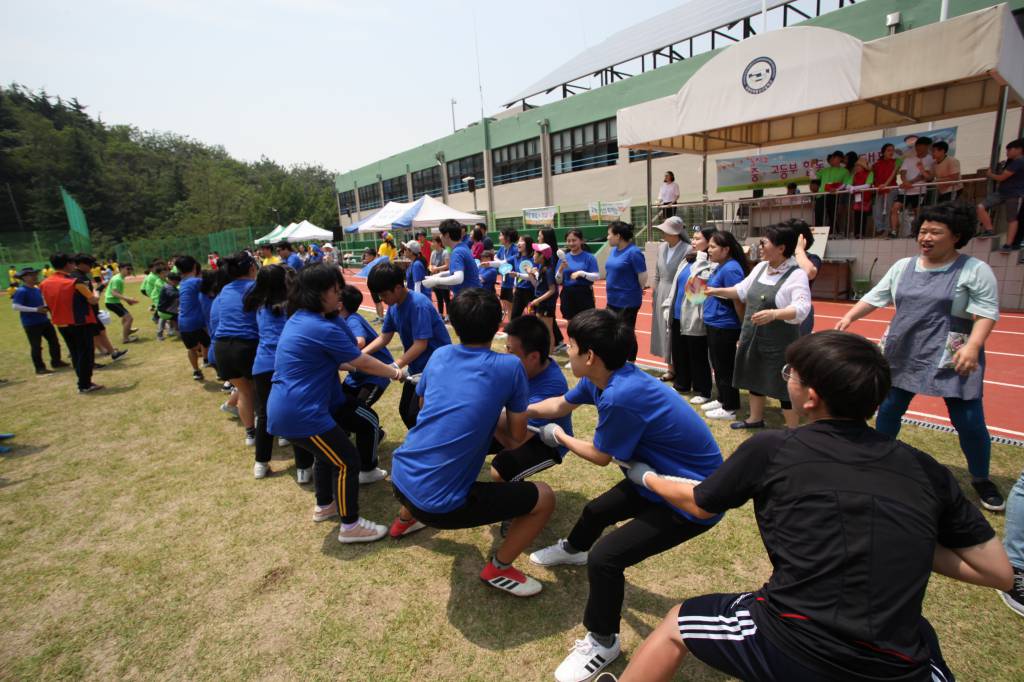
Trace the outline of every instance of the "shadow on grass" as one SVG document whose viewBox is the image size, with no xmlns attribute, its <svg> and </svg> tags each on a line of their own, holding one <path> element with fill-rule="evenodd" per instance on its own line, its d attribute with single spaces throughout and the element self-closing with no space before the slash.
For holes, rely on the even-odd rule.
<svg viewBox="0 0 1024 682">
<path fill-rule="evenodd" d="M 223 382 L 211 380 L 205 380 L 201 386 L 202 390 L 209 393 L 223 393 L 226 397 L 231 394 L 223 390 Z"/>
<path fill-rule="evenodd" d="M 0 454 L 0 459 L 7 460 L 17 459 L 39 453 L 48 449 L 48 445 L 39 446 L 33 445 L 20 444 L 15 440 L 2 442 L 5 446 L 11 448 L 11 452 Z"/>
<path fill-rule="evenodd" d="M 138 386 L 139 382 L 136 381 L 130 384 L 122 386 L 108 386 L 104 385 L 104 389 L 95 393 L 87 394 L 88 395 L 100 397 L 110 395 L 116 395 L 126 393 L 132 391 Z M 94 382 L 97 378 L 94 374 Z"/>
<path fill-rule="evenodd" d="M 19 485 L 31 479 L 31 476 L 21 479 L 13 480 L 11 479 L 0 477 L 0 489 L 8 487 Z"/>
</svg>

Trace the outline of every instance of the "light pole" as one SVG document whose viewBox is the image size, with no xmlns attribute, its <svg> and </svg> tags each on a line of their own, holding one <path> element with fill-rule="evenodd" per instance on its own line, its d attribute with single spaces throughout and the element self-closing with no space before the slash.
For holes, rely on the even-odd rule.
<svg viewBox="0 0 1024 682">
<path fill-rule="evenodd" d="M 457 132 L 456 131 L 455 110 L 455 105 L 458 101 L 454 98 L 451 98 L 450 102 L 451 106 L 451 113 L 452 119 L 453 133 Z"/>
</svg>

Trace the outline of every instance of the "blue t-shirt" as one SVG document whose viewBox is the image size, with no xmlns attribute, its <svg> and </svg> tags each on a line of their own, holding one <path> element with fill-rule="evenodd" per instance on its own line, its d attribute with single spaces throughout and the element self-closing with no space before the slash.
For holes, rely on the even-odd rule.
<svg viewBox="0 0 1024 682">
<path fill-rule="evenodd" d="M 379 264 L 385 262 L 390 262 L 390 258 L 385 255 L 384 256 L 380 256 L 372 260 L 364 266 L 357 274 L 358 277 L 367 278 L 370 272 Z"/>
<path fill-rule="evenodd" d="M 594 404 L 598 411 L 598 421 L 594 435 L 594 447 L 622 462 L 639 461 L 648 464 L 659 474 L 704 480 L 724 462 L 719 448 L 704 420 L 696 414 L 673 389 L 637 368 L 634 364 L 628 363 L 613 372 L 606 388 L 602 391 L 585 377 L 565 395 L 565 400 L 573 404 Z M 651 501 L 668 506 L 681 515 L 697 523 L 708 525 L 716 523 L 721 515 L 706 520 L 697 518 L 672 505 L 662 497 L 642 486 L 635 486 L 640 494 Z"/>
<path fill-rule="evenodd" d="M 468 238 L 464 240 L 453 247 L 449 262 L 449 273 L 463 272 L 464 276 L 462 283 L 451 287 L 453 297 L 463 290 L 469 288 L 480 288 L 480 277 L 479 270 L 470 250 Z"/>
<path fill-rule="evenodd" d="M 210 333 L 212 338 L 213 330 L 211 327 L 211 311 L 214 299 L 207 295 L 200 293 L 199 298 L 199 302 L 204 318 L 204 325 Z"/>
<path fill-rule="evenodd" d="M 202 329 L 206 326 L 206 318 L 200 301 L 203 297 L 200 292 L 201 277 L 191 277 L 182 280 L 178 288 L 179 294 L 179 305 L 178 320 L 179 332 L 193 332 Z"/>
<path fill-rule="evenodd" d="M 243 303 L 244 297 L 255 284 L 253 279 L 236 279 L 223 287 L 217 297 L 219 320 L 216 332 L 216 338 L 237 338 L 258 340 L 259 334 L 255 312 L 244 312 Z"/>
<path fill-rule="evenodd" d="M 574 279 L 570 278 L 572 274 L 579 271 L 600 274 L 599 266 L 596 258 L 592 253 L 585 251 L 581 251 L 580 255 L 574 255 L 570 252 L 566 252 L 564 257 L 555 265 L 560 265 L 561 261 L 565 261 L 567 264 L 566 268 L 562 271 L 563 282 L 562 283 L 563 287 L 592 287 L 593 283 L 589 280 L 584 278 Z"/>
<path fill-rule="evenodd" d="M 416 259 L 409 265 L 406 271 L 406 287 L 411 290 L 415 290 L 415 284 L 421 281 L 427 276 L 427 272 L 426 268 L 421 260 Z"/>
<path fill-rule="evenodd" d="M 553 266 L 548 265 L 537 266 L 539 270 L 538 275 L 538 282 L 535 289 L 535 296 L 539 297 L 544 294 L 550 289 L 557 289 L 557 285 L 555 279 L 555 270 Z M 553 306 L 557 298 L 553 297 L 540 304 L 546 306 Z M 555 295 L 557 297 L 557 290 Z"/>
<path fill-rule="evenodd" d="M 388 307 L 382 327 L 382 333 L 398 333 L 404 349 L 408 350 L 417 339 L 428 339 L 427 349 L 408 366 L 411 374 L 421 373 L 435 349 L 451 344 L 451 338 L 440 315 L 427 296 L 416 291 L 407 291 L 405 301 Z"/>
<path fill-rule="evenodd" d="M 491 267 L 480 268 L 480 279 L 482 288 L 494 291 L 496 282 L 498 278 L 498 272 L 497 268 Z"/>
<path fill-rule="evenodd" d="M 1007 161 L 1004 170 L 1013 172 L 1013 175 L 998 184 L 997 192 L 1002 196 L 1011 198 L 1024 196 L 1024 157 L 1019 157 L 1012 160 Z"/>
<path fill-rule="evenodd" d="M 547 366 L 540 374 L 528 380 L 529 396 L 529 403 L 533 404 L 554 397 L 564 396 L 568 391 L 568 384 L 559 364 L 553 359 L 549 358 Z M 573 435 L 572 424 L 572 415 L 570 414 L 554 420 L 538 419 L 529 420 L 529 426 L 541 427 L 549 423 L 557 423 L 568 435 Z M 568 450 L 563 446 L 559 446 L 558 450 L 563 457 Z"/>
<path fill-rule="evenodd" d="M 293 252 L 288 257 L 285 262 L 286 265 L 290 267 L 297 272 L 303 268 L 304 264 L 301 258 L 298 254 Z"/>
<path fill-rule="evenodd" d="M 358 337 L 364 338 L 367 345 L 378 337 L 377 333 L 369 323 L 358 313 L 353 313 L 343 320 L 356 340 L 358 345 Z M 360 372 L 350 371 L 347 376 L 344 383 L 349 386 L 357 388 L 367 383 L 383 387 L 389 384 L 390 380 L 384 377 L 379 377 Z M 393 364 L 394 358 L 386 347 L 373 353 L 372 357 L 386 364 Z"/>
<path fill-rule="evenodd" d="M 345 402 L 338 371 L 340 365 L 360 357 L 361 353 L 348 327 L 337 320 L 301 309 L 289 318 L 278 340 L 272 390 L 267 404 L 268 432 L 286 438 L 304 438 L 325 433 L 337 426 L 331 413 Z"/>
<path fill-rule="evenodd" d="M 219 305 L 220 297 L 218 296 L 210 300 L 208 323 L 208 331 L 209 335 L 212 340 L 217 338 L 216 336 L 219 324 Z M 216 364 L 215 351 L 215 344 L 211 343 L 208 349 L 207 361 L 214 365 Z"/>
<path fill-rule="evenodd" d="M 45 305 L 43 297 L 40 291 L 37 287 L 28 287 L 22 284 L 15 292 L 12 297 L 12 302 L 27 307 L 32 307 L 37 308 Z M 46 313 L 24 312 L 20 312 L 21 324 L 25 327 L 37 326 L 48 323 L 49 319 Z"/>
<path fill-rule="evenodd" d="M 619 308 L 640 308 L 642 301 L 642 289 L 638 280 L 638 275 L 646 271 L 646 262 L 643 252 L 631 242 L 625 249 L 610 248 L 608 257 L 605 264 L 607 305 Z"/>
<path fill-rule="evenodd" d="M 706 326 L 722 329 L 741 329 L 741 323 L 731 301 L 708 295 L 704 303 L 704 322 Z M 720 264 L 712 273 L 707 283 L 708 287 L 733 287 L 744 279 L 743 269 L 735 259 L 730 259 L 724 263 Z"/>
<path fill-rule="evenodd" d="M 511 264 L 514 268 L 517 264 L 518 254 L 518 248 L 516 244 L 506 246 L 500 246 L 496 254 L 496 258 Z M 501 289 L 513 288 L 515 283 L 515 278 L 511 273 L 502 277 Z"/>
<path fill-rule="evenodd" d="M 684 268 L 680 271 L 675 283 L 675 296 L 672 306 L 672 311 L 673 319 L 678 320 L 681 318 L 681 310 L 683 302 L 685 298 L 685 287 L 690 275 L 692 268 L 692 263 L 687 263 Z"/>
<path fill-rule="evenodd" d="M 274 371 L 276 352 L 279 338 L 288 318 L 284 313 L 274 314 L 268 307 L 264 306 L 258 309 L 256 313 L 259 332 L 259 340 L 252 370 L 253 375 Z"/>
<path fill-rule="evenodd" d="M 527 409 L 529 393 L 525 371 L 517 356 L 492 352 L 489 348 L 472 348 L 460 345 L 449 345 L 438 350 L 424 371 L 415 391 L 425 400 L 416 422 L 392 457 L 392 480 L 395 487 L 417 508 L 432 513 L 446 513 L 462 506 L 471 487 L 477 480 L 502 409 L 512 413 L 522 413 Z"/>
</svg>

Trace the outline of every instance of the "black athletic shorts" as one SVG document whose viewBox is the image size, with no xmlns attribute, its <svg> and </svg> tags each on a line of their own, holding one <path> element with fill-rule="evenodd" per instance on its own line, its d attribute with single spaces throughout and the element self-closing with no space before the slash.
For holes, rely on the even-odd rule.
<svg viewBox="0 0 1024 682">
<path fill-rule="evenodd" d="M 510 450 L 492 446 L 492 450 L 497 452 L 491 463 L 503 480 L 511 482 L 520 481 L 534 474 L 561 463 L 563 457 L 558 449 L 545 445 L 539 436 L 534 435 L 518 448 Z"/>
<path fill-rule="evenodd" d="M 218 375 L 226 380 L 243 378 L 252 379 L 252 368 L 256 353 L 258 341 L 254 339 L 232 338 L 218 338 L 215 342 L 215 348 L 214 352 Z"/>
<path fill-rule="evenodd" d="M 537 485 L 529 482 L 477 482 L 472 485 L 464 505 L 446 513 L 434 513 L 421 510 L 409 501 L 396 486 L 392 485 L 394 494 L 401 504 L 407 507 L 413 517 L 427 526 L 440 529 L 458 529 L 478 527 L 516 518 L 527 514 L 533 510 L 537 503 L 539 496 Z"/>
<path fill-rule="evenodd" d="M 108 311 L 112 312 L 120 318 L 122 318 L 129 314 L 126 308 L 122 304 L 118 303 L 108 303 L 104 304 Z"/>
<path fill-rule="evenodd" d="M 210 344 L 210 338 L 205 327 L 198 330 L 186 332 L 179 330 L 180 337 L 185 347 L 190 350 L 200 345 L 204 347 L 208 348 Z"/>
<path fill-rule="evenodd" d="M 500 290 L 500 300 L 505 301 L 512 302 L 514 297 L 514 287 L 502 287 Z"/>
<path fill-rule="evenodd" d="M 914 195 L 898 194 L 896 201 L 902 204 L 904 208 L 917 208 L 920 204 L 923 195 L 919 194 Z"/>
<path fill-rule="evenodd" d="M 833 676 L 806 666 L 783 651 L 759 631 L 750 614 L 751 608 L 757 608 L 755 594 L 710 594 L 688 599 L 680 605 L 677 623 L 681 637 L 687 649 L 702 662 L 733 677 L 744 680 L 814 680 L 818 682 L 844 682 L 850 677 L 837 669 Z M 931 650 L 929 669 L 923 670 L 920 679 L 936 682 L 954 682 L 954 677 L 942 657 L 934 631 L 926 619 L 921 618 L 921 631 Z"/>
</svg>

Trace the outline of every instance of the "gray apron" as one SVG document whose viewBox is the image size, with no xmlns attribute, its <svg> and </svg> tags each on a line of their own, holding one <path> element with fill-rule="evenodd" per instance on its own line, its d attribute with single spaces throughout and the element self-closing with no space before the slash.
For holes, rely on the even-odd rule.
<svg viewBox="0 0 1024 682">
<path fill-rule="evenodd" d="M 957 344 L 950 348 L 946 346 L 960 335 L 969 335 L 973 326 L 973 320 L 952 316 L 952 309 L 956 286 L 962 269 L 969 257 L 962 253 L 946 271 L 928 271 L 916 272 L 916 258 L 911 259 L 901 276 L 894 300 L 896 312 L 883 338 L 883 352 L 891 367 L 892 385 L 912 393 L 969 400 L 981 399 L 985 362 L 983 349 L 979 356 L 979 368 L 964 377 L 951 368 L 941 368 L 944 354 L 948 360 Z"/>
<path fill-rule="evenodd" d="M 760 271 L 749 289 L 746 298 L 746 309 L 736 355 L 733 384 L 737 388 L 783 400 L 790 400 L 786 384 L 780 373 L 785 363 L 785 351 L 790 344 L 799 338 L 800 333 L 799 326 L 783 321 L 774 321 L 766 325 L 758 326 L 751 321 L 752 315 L 758 311 L 776 308 L 775 297 L 780 287 L 798 267 L 794 266 L 784 273 L 774 285 L 767 285 L 760 282 Z"/>
<path fill-rule="evenodd" d="M 667 243 L 662 244 L 659 250 L 656 268 L 656 285 L 653 292 L 652 301 L 652 327 L 650 339 L 650 351 L 652 356 L 659 356 L 670 362 L 670 344 L 667 343 L 668 333 L 661 310 L 663 304 L 667 297 L 671 295 L 674 288 L 674 279 L 678 268 L 684 257 L 692 247 L 684 242 L 680 242 L 669 259 Z"/>
</svg>

